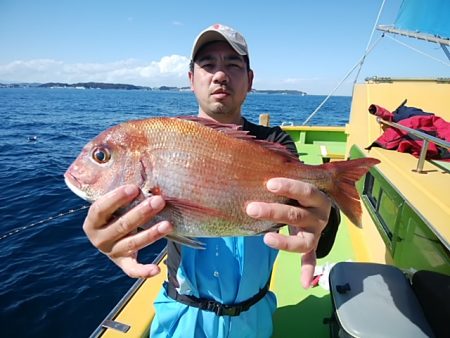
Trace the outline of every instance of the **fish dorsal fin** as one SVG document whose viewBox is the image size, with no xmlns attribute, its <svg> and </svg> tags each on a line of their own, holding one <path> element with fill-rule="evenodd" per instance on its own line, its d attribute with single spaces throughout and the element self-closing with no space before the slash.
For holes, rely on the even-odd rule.
<svg viewBox="0 0 450 338">
<path fill-rule="evenodd" d="M 281 144 L 267 141 L 263 140 L 256 140 L 256 139 L 253 141 L 268 149 L 284 157 L 284 159 L 288 162 L 300 163 L 298 156 L 289 151 L 286 147 Z"/>
<path fill-rule="evenodd" d="M 249 131 L 242 130 L 242 126 L 234 124 L 223 124 L 209 119 L 196 116 L 181 116 L 177 118 L 199 123 L 205 126 L 222 132 L 229 136 L 239 139 L 250 141 L 258 144 L 266 148 L 283 156 L 289 162 L 298 162 L 299 160 L 297 156 L 290 152 L 287 148 L 280 144 L 263 140 L 259 140 L 254 136 L 249 134 Z"/>
<path fill-rule="evenodd" d="M 248 131 L 244 131 L 240 125 L 234 124 L 226 124 L 220 123 L 216 121 L 196 116 L 181 116 L 177 118 L 195 122 L 196 122 L 210 128 L 223 132 L 228 135 L 241 139 L 255 139 L 255 137 L 248 134 Z"/>
</svg>

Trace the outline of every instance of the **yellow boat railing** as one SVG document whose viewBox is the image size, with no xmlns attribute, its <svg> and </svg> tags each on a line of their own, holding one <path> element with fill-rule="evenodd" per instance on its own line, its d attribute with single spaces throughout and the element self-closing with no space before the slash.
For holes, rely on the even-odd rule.
<svg viewBox="0 0 450 338">
<path fill-rule="evenodd" d="M 125 334 L 131 329 L 131 326 L 118 320 L 117 317 L 147 280 L 143 278 L 138 279 L 115 306 L 91 335 L 90 334 L 90 338 L 102 337 L 109 328 L 118 333 Z M 167 251 L 167 247 L 165 247 L 152 262 L 154 264 L 159 265 L 166 256 Z"/>
</svg>

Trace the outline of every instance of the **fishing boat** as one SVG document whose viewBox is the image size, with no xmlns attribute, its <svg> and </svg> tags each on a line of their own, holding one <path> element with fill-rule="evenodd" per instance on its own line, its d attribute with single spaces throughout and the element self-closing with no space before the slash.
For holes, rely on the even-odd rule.
<svg viewBox="0 0 450 338">
<path fill-rule="evenodd" d="M 449 149 L 450 143 L 398 123 L 383 119 L 368 112 L 369 105 L 375 104 L 393 112 L 407 99 L 407 106 L 420 108 L 425 112 L 431 112 L 445 120 L 450 122 L 450 79 L 443 78 L 433 79 L 372 77 L 354 85 L 349 122 L 345 127 L 296 125 L 282 126 L 295 140 L 302 161 L 308 164 L 320 164 L 325 162 L 367 157 L 377 158 L 382 162 L 373 168 L 357 184 L 363 207 L 362 227 L 358 228 L 343 215 L 335 243 L 330 254 L 317 262 L 318 266 L 319 286 L 304 290 L 299 284 L 300 268 L 297 255 L 280 251 L 276 261 L 270 287 L 277 297 L 278 307 L 273 317 L 274 323 L 273 337 L 329 337 L 334 335 L 330 322 L 336 309 L 328 281 L 326 277 L 338 262 L 363 262 L 392 267 L 400 271 L 406 276 L 418 271 L 429 271 L 450 277 L 450 162 L 426 157 L 429 144 L 438 144 L 441 149 Z M 91 337 L 147 337 L 154 314 L 152 304 L 167 274 L 164 249 L 154 261 L 161 267 L 161 272 L 157 277 L 146 280 L 138 280 L 93 333 Z M 444 19 L 450 12 L 450 5 L 445 1 L 404 1 L 394 26 L 377 26 L 381 35 L 398 34 L 437 43 L 449 60 L 450 32 L 450 21 Z M 419 155 L 376 147 L 366 148 L 382 136 L 387 128 L 400 130 L 411 139 L 420 140 L 422 147 Z M 425 23 L 414 14 L 421 5 L 427 6 Z M 427 318 L 442 309 L 421 309 Z M 385 331 L 394 329 L 384 323 L 378 323 Z M 433 16 L 429 10 L 448 14 Z M 382 311 L 390 312 L 388 303 Z M 385 336 L 399 336 L 394 333 Z M 359 312 L 367 311 L 362 307 Z M 444 299 L 446 305 L 450 299 Z"/>
</svg>

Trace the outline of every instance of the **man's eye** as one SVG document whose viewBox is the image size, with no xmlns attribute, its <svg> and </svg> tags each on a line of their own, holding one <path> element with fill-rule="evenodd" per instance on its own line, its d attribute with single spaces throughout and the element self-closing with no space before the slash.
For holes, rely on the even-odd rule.
<svg viewBox="0 0 450 338">
<path fill-rule="evenodd" d="M 234 64 L 230 64 L 229 67 L 233 68 L 237 68 L 238 69 L 242 68 L 242 65 L 241 64 L 233 63 Z"/>
</svg>

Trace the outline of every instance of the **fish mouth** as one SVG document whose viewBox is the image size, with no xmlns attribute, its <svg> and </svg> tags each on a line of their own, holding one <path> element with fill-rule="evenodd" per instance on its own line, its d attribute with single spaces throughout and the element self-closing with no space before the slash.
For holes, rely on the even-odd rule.
<svg viewBox="0 0 450 338">
<path fill-rule="evenodd" d="M 77 179 L 73 175 L 66 173 L 64 176 L 65 182 L 69 189 L 76 195 L 84 200 L 85 200 L 91 203 L 93 202 L 93 199 L 88 196 L 85 192 L 80 189 L 80 184 Z"/>
</svg>

